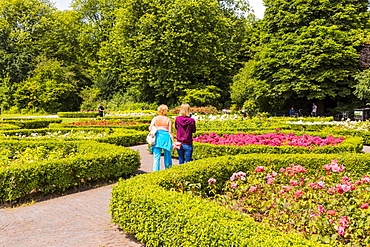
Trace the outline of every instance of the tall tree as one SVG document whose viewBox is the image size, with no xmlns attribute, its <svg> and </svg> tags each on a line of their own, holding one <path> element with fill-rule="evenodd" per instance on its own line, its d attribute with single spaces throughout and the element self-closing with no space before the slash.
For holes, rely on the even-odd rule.
<svg viewBox="0 0 370 247">
<path fill-rule="evenodd" d="M 320 0 L 310 0 L 306 1 L 296 0 L 265 0 L 266 9 L 264 19 L 259 22 L 257 28 L 260 32 L 260 45 L 254 57 L 255 65 L 252 72 L 252 77 L 262 83 L 266 89 L 265 96 L 271 100 L 270 109 L 286 107 L 287 102 L 294 100 L 336 100 L 343 99 L 351 95 L 354 82 L 353 75 L 357 72 L 359 55 L 357 49 L 363 41 L 358 34 L 366 27 L 368 16 L 367 8 L 368 0 L 338 0 L 334 1 Z"/>
<path fill-rule="evenodd" d="M 143 0 L 122 1 L 122 7 L 116 10 L 116 22 L 110 40 L 104 43 L 99 53 L 100 57 L 100 68 L 103 73 L 114 75 L 119 78 L 120 84 L 112 85 L 115 89 L 133 96 L 139 101 L 176 103 L 179 97 L 185 95 L 184 89 L 190 89 L 203 88 L 210 84 L 222 90 L 224 98 L 228 93 L 229 85 L 238 65 L 238 58 L 245 32 L 246 20 L 244 16 L 246 4 L 240 7 L 233 1 L 201 0 L 197 1 L 185 0 L 167 0 L 163 1 Z"/>
<path fill-rule="evenodd" d="M 15 104 L 20 109 L 31 109 L 39 111 L 43 111 L 51 113 L 55 113 L 59 111 L 77 110 L 78 101 L 76 89 L 76 84 L 74 81 L 74 74 L 65 67 L 58 61 L 55 59 L 48 59 L 44 56 L 40 56 L 36 67 L 25 81 L 18 85 L 17 89 L 14 95 L 15 97 Z"/>
</svg>

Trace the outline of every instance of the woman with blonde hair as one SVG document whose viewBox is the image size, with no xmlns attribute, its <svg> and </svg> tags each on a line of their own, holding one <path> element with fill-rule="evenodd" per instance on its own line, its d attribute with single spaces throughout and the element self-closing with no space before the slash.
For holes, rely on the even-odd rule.
<svg viewBox="0 0 370 247">
<path fill-rule="evenodd" d="M 188 162 L 192 161 L 193 146 L 192 143 L 193 141 L 192 134 L 196 132 L 196 128 L 195 121 L 194 119 L 190 117 L 190 108 L 189 104 L 182 104 L 180 108 L 180 113 L 178 117 L 176 117 L 175 123 L 175 127 L 177 131 L 176 135 L 178 142 L 181 142 L 181 146 L 177 149 L 179 160 L 179 164 L 187 163 Z"/>
<path fill-rule="evenodd" d="M 172 159 L 171 155 L 173 139 L 172 124 L 171 119 L 166 116 L 168 110 L 167 106 L 162 104 L 158 108 L 158 116 L 153 118 L 149 127 L 149 131 L 155 126 L 157 130 L 156 134 L 155 143 L 151 148 L 154 156 L 153 171 L 160 171 L 160 158 L 163 148 L 164 152 L 164 166 L 166 170 L 172 166 Z"/>
</svg>

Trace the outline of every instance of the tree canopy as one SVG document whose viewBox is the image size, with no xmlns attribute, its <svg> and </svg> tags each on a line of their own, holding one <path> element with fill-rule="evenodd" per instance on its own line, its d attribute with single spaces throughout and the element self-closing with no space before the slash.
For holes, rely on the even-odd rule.
<svg viewBox="0 0 370 247">
<path fill-rule="evenodd" d="M 367 28 L 368 16 L 367 7 L 369 1 L 358 1 L 340 0 L 336 1 L 318 0 L 303 1 L 299 0 L 265 0 L 266 9 L 264 18 L 256 24 L 254 35 L 259 35 L 258 44 L 253 60 L 255 65 L 244 80 L 247 86 L 251 77 L 264 89 L 264 96 L 272 103 L 268 106 L 257 103 L 266 110 L 286 108 L 288 103 L 298 99 L 305 101 L 332 99 L 343 99 L 352 95 L 355 83 L 354 76 L 359 68 L 358 64 L 359 60 L 358 47 L 363 44 L 363 32 Z M 241 83 L 240 78 L 244 70 L 250 70 L 246 66 L 235 79 L 235 86 Z M 250 95 L 252 99 L 256 94 L 260 94 L 258 90 Z"/>
<path fill-rule="evenodd" d="M 0 0 L 0 109 L 16 108 L 52 112 L 93 108 L 100 100 L 113 107 L 128 102 L 153 105 L 164 103 L 171 107 L 186 102 L 199 106 L 210 104 L 220 107 L 230 107 L 231 103 L 256 111 L 275 111 L 308 101 L 337 102 L 351 102 L 358 105 L 363 100 L 369 100 L 369 48 L 363 45 L 369 41 L 369 23 L 368 0 L 351 1 L 347 0 L 265 0 L 266 11 L 264 19 L 256 21 L 246 0 L 73 0 L 73 10 L 59 12 L 50 0 Z"/>
</svg>

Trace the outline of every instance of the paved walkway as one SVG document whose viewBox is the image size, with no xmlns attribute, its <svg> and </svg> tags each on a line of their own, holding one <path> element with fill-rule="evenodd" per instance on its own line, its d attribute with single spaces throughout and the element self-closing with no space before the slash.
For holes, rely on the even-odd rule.
<svg viewBox="0 0 370 247">
<path fill-rule="evenodd" d="M 111 218 L 108 212 L 111 193 L 112 185 L 102 187 L 60 197 L 41 202 L 36 203 L 32 205 L 14 208 L 0 209 L 0 246 L 32 247 L 73 246 L 79 247 L 86 246 L 109 246 L 114 247 L 118 246 L 137 247 L 145 246 L 140 243 L 130 234 L 126 234 L 115 225 L 110 223 Z M 130 148 L 140 152 L 142 160 L 142 164 L 140 168 L 140 172 L 152 172 L 153 157 L 147 150 L 147 145 L 141 145 Z M 174 164 L 178 164 L 178 160 L 173 160 Z"/>
<path fill-rule="evenodd" d="M 45 246 L 52 247 L 77 247 L 88 246 L 97 247 L 101 246 L 114 247 L 118 246 L 137 247 L 143 247 L 144 245 L 138 242 L 132 235 L 124 233 L 115 225 L 110 223 L 111 218 L 108 212 L 112 185 L 102 187 L 60 197 L 26 206 L 14 208 L 0 209 L 0 247 L 41 247 Z M 130 148 L 140 152 L 142 160 L 142 164 L 140 168 L 140 172 L 152 172 L 152 167 L 153 157 L 147 150 L 147 145 L 141 145 Z M 364 147 L 364 152 L 370 152 L 370 147 Z M 174 160 L 174 165 L 178 164 L 178 160 Z"/>
</svg>

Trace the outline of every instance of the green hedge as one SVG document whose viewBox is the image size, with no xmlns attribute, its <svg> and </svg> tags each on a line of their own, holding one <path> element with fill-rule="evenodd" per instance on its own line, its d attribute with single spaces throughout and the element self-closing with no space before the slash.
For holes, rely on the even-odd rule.
<svg viewBox="0 0 370 247">
<path fill-rule="evenodd" d="M 363 144 L 368 145 L 370 145 L 370 133 L 369 131 L 357 130 L 340 130 L 334 129 L 330 131 L 334 134 L 332 135 L 346 135 L 360 137 L 363 139 Z"/>
<path fill-rule="evenodd" d="M 120 146 L 130 146 L 142 144 L 146 143 L 147 131 L 138 131 L 133 129 L 119 128 L 111 128 L 74 128 L 70 129 L 64 128 L 47 128 L 34 130 L 30 129 L 12 130 L 4 131 L 0 131 L 0 138 L 5 139 L 20 140 L 24 140 L 30 141 L 37 140 L 37 137 L 29 137 L 35 134 L 39 136 L 44 136 L 50 133 L 54 133 L 58 132 L 61 134 L 66 134 L 72 131 L 76 133 L 77 131 L 91 132 L 95 134 L 102 134 L 106 133 L 106 135 L 90 139 L 88 140 L 93 140 L 99 142 L 114 144 Z M 50 136 L 47 140 L 58 141 L 86 141 L 86 137 L 74 137 L 68 136 L 64 138 Z M 41 139 L 44 141 L 46 139 Z"/>
<path fill-rule="evenodd" d="M 15 125 L 21 128 L 26 129 L 30 129 L 45 128 L 49 126 L 50 124 L 55 123 L 61 123 L 62 121 L 62 119 L 58 119 L 52 118 L 54 119 L 46 118 L 37 118 L 39 119 L 31 118 L 19 118 L 13 119 L 15 118 L 11 119 L 5 119 L 0 121 L 0 124 L 10 124 Z"/>
<path fill-rule="evenodd" d="M 83 128 L 87 129 L 94 128 L 109 128 L 114 129 L 118 128 L 119 129 L 129 129 L 143 131 L 148 131 L 149 133 L 149 126 L 150 124 L 140 123 L 140 124 L 124 126 L 114 125 L 107 125 L 103 126 L 95 125 L 75 125 L 57 124 L 52 124 L 48 127 L 53 128 L 71 128 L 69 129 L 75 128 L 79 128 L 77 129 Z"/>
<path fill-rule="evenodd" d="M 16 125 L 12 124 L 0 124 L 0 131 L 13 130 L 20 129 L 20 127 Z"/>
<path fill-rule="evenodd" d="M 136 171 L 140 166 L 140 158 L 139 153 L 130 149 L 113 145 L 97 143 L 92 141 L 78 142 L 44 142 L 0 141 L 1 151 L 5 150 L 9 153 L 29 147 L 43 146 L 49 150 L 60 149 L 76 154 L 72 157 L 54 160 L 34 162 L 24 165 L 12 165 L 8 167 L 0 167 L 0 202 L 8 202 L 28 197 L 30 194 L 35 193 L 43 195 L 55 192 L 62 192 L 71 187 L 84 185 L 85 183 L 93 181 L 103 181 L 129 175 Z"/>
<path fill-rule="evenodd" d="M 340 164 L 344 165 L 346 169 L 358 174 L 364 174 L 368 171 L 370 163 L 370 154 L 346 154 L 267 154 L 253 154 L 212 158 L 195 161 L 157 172 L 142 175 L 126 180 L 120 180 L 117 186 L 113 188 L 110 210 L 113 221 L 121 226 L 125 232 L 134 234 L 137 239 L 148 246 L 194 246 L 199 247 L 208 246 L 316 246 L 320 245 L 304 239 L 300 235 L 283 233 L 255 222 L 248 216 L 222 207 L 215 203 L 184 193 L 176 192 L 172 190 L 185 183 L 198 185 L 202 188 L 206 188 L 208 179 L 212 177 L 216 179 L 221 186 L 235 172 L 252 170 L 258 165 L 273 166 L 277 169 L 293 163 L 303 165 L 308 171 L 313 173 L 327 164 L 333 159 L 338 159 Z"/>
</svg>

